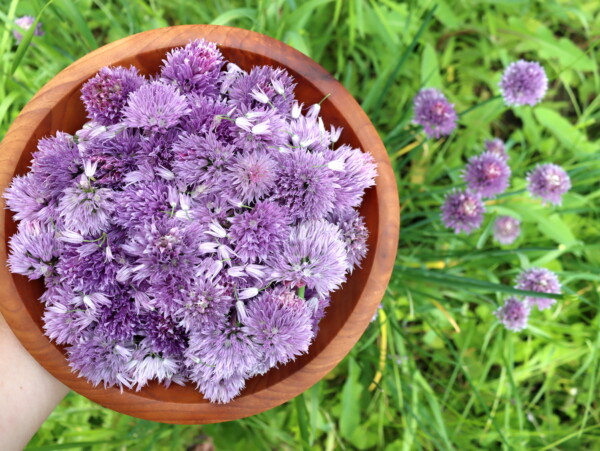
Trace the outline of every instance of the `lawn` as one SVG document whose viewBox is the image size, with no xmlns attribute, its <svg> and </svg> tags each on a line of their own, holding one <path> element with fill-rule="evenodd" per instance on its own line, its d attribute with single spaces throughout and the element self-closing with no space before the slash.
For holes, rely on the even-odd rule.
<svg viewBox="0 0 600 451">
<path fill-rule="evenodd" d="M 381 134 L 396 173 L 402 209 L 402 227 L 396 267 L 378 316 L 352 351 L 325 379 L 291 402 L 257 416 L 223 424 L 200 426 L 172 426 L 140 420 L 105 409 L 72 392 L 66 397 L 31 440 L 30 449 L 212 449 L 234 450 L 275 449 L 600 449 L 600 313 L 600 48 L 600 0 L 504 1 L 467 0 L 401 1 L 385 0 L 271 0 L 245 1 L 89 0 L 19 1 L 1 0 L 0 15 L 0 133 L 2 137 L 25 103 L 51 78 L 67 65 L 99 46 L 141 31 L 177 24 L 208 23 L 247 28 L 281 40 L 313 58 L 337 78 L 356 98 Z M 487 202 L 483 226 L 470 234 L 456 234 L 441 223 L 440 208 L 447 193 L 465 186 L 461 176 L 468 159 L 482 152 L 485 140 L 497 137 L 506 142 L 512 174 L 509 190 Z M 530 267 L 546 267 L 558 275 L 564 294 L 546 311 L 533 310 L 527 328 L 519 332 L 506 330 L 493 313 L 513 293 L 517 274 Z M 505 67 L 520 58 L 541 63 L 549 79 L 548 93 L 538 106 L 506 107 L 497 87 Z M 412 99 L 423 86 L 441 89 L 459 112 L 458 128 L 449 136 L 430 140 L 412 121 Z M 573 185 L 559 206 L 545 205 L 528 195 L 526 176 L 538 163 L 555 163 L 567 170 Z M 39 17 L 44 33 L 18 47 L 11 33 L 14 18 L 27 14 Z M 492 238 L 494 220 L 508 214 L 521 220 L 521 236 L 511 245 L 500 245 Z"/>
</svg>

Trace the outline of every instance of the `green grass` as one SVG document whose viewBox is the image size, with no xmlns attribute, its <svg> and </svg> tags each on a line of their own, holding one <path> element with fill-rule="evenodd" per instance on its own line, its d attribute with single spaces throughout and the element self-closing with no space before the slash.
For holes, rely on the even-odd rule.
<svg viewBox="0 0 600 451">
<path fill-rule="evenodd" d="M 71 392 L 30 442 L 30 449 L 184 449 L 209 440 L 223 450 L 286 449 L 457 449 L 598 449 L 600 445 L 600 407 L 598 400 L 600 329 L 600 152 L 600 77 L 599 73 L 600 1 L 450 0 L 400 2 L 389 0 L 281 0 L 237 1 L 97 0 L 5 1 L 0 12 L 0 130 L 3 134 L 32 95 L 61 69 L 98 46 L 130 34 L 167 25 L 191 23 L 225 24 L 259 31 L 290 44 L 319 62 L 349 89 L 371 117 L 387 147 L 397 175 L 402 207 L 402 231 L 396 269 L 383 302 L 384 313 L 374 322 L 347 358 L 326 378 L 292 402 L 249 419 L 208 426 L 171 426 L 139 420 L 102 408 Z M 466 159 L 482 150 L 483 139 L 498 135 L 509 143 L 513 176 L 510 192 L 489 203 L 485 227 L 470 236 L 455 236 L 439 224 L 439 208 L 445 192 L 461 183 L 460 175 Z M 521 268 L 542 265 L 559 273 L 566 293 L 550 311 L 533 313 L 530 327 L 523 333 L 509 333 L 497 324 L 492 312 L 512 290 L 512 281 Z M 552 83 L 544 102 L 534 108 L 507 109 L 496 95 L 502 68 L 520 57 L 541 61 Z M 460 128 L 448 139 L 427 141 L 410 122 L 412 96 L 423 86 L 441 87 L 461 113 Z M 543 160 L 561 164 L 571 173 L 574 187 L 559 208 L 544 207 L 524 193 L 526 172 Z M 509 212 L 523 219 L 523 235 L 514 245 L 499 248 L 489 237 L 493 216 Z M 38 15 L 47 34 L 17 47 L 10 33 L 14 16 Z"/>
</svg>

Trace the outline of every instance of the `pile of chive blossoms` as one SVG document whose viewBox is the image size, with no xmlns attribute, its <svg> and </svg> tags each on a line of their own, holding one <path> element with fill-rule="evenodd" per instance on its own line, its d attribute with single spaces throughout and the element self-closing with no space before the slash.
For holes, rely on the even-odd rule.
<svg viewBox="0 0 600 451">
<path fill-rule="evenodd" d="M 169 52 L 157 75 L 145 79 L 135 68 L 105 67 L 82 87 L 82 98 L 90 121 L 73 136 L 61 132 L 40 141 L 28 174 L 16 177 L 4 196 L 19 222 L 18 233 L 11 238 L 10 270 L 33 279 L 44 277 L 44 326 L 47 336 L 65 348 L 72 369 L 94 384 L 140 389 L 153 380 L 164 384 L 193 382 L 210 402 L 226 403 L 238 395 L 249 378 L 286 363 L 307 352 L 331 297 L 366 255 L 367 228 L 358 211 L 365 189 L 375 184 L 376 166 L 371 156 L 347 145 L 336 145 L 342 130 L 324 125 L 318 104 L 306 107 L 295 100 L 293 78 L 284 70 L 267 66 L 255 67 L 248 73 L 226 61 L 214 43 L 199 40 Z"/>
</svg>

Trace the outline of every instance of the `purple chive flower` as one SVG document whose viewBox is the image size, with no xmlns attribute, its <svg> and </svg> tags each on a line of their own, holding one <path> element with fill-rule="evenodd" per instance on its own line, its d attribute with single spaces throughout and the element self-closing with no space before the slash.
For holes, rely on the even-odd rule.
<svg viewBox="0 0 600 451">
<path fill-rule="evenodd" d="M 505 160 L 488 151 L 482 154 L 472 157 L 466 167 L 463 177 L 468 186 L 469 190 L 480 195 L 484 198 L 492 197 L 505 191 L 508 188 L 511 171 Z"/>
<path fill-rule="evenodd" d="M 78 343 L 90 336 L 90 330 L 99 318 L 90 311 L 68 302 L 60 302 L 47 302 L 43 318 L 45 334 L 59 345 L 72 344 Z"/>
<path fill-rule="evenodd" d="M 220 377 L 215 375 L 215 371 L 211 367 L 204 365 L 201 360 L 199 363 L 191 362 L 194 367 L 194 372 L 190 379 L 196 382 L 197 387 L 200 391 L 210 402 L 222 404 L 230 401 L 240 394 L 241 390 L 245 387 L 245 376 L 239 373 L 235 373 L 228 377 Z"/>
<path fill-rule="evenodd" d="M 88 117 L 94 121 L 102 125 L 108 125 L 115 124 L 121 120 L 123 116 L 123 109 L 127 102 L 129 94 L 135 91 L 143 85 L 145 81 L 144 77 L 140 75 L 138 69 L 133 66 L 129 68 L 119 67 L 104 67 L 93 77 L 84 84 L 81 90 L 81 97 L 87 112 Z"/>
<path fill-rule="evenodd" d="M 220 280 L 214 280 L 209 277 L 196 276 L 189 286 L 176 295 L 176 302 L 180 305 L 175 315 L 181 319 L 179 324 L 187 330 L 223 322 L 233 305 L 234 299 L 229 295 L 226 287 L 220 283 Z"/>
<path fill-rule="evenodd" d="M 43 225 L 37 222 L 24 222 L 20 224 L 18 233 L 12 236 L 9 243 L 10 251 L 8 262 L 11 272 L 28 276 L 29 279 L 36 279 L 49 274 L 52 270 L 55 260 L 60 254 L 60 243 L 56 240 L 54 231 L 50 225 Z"/>
<path fill-rule="evenodd" d="M 342 240 L 345 244 L 348 262 L 349 265 L 348 270 L 351 274 L 356 266 L 360 268 L 360 264 L 366 255 L 368 250 L 367 243 L 369 232 L 365 225 L 363 218 L 356 210 L 348 210 L 339 215 L 335 215 L 332 222 L 338 226 Z"/>
<path fill-rule="evenodd" d="M 48 201 L 46 193 L 43 187 L 36 178 L 33 173 L 29 173 L 24 176 L 18 176 L 14 177 L 10 186 L 6 190 L 4 194 L 6 201 L 7 207 L 15 212 L 14 219 L 17 220 L 33 221 L 38 220 L 44 221 L 52 216 L 52 209 L 48 205 Z"/>
<path fill-rule="evenodd" d="M 32 163 L 31 168 L 37 183 L 40 183 L 45 190 L 49 197 L 57 198 L 64 189 L 72 185 L 77 177 L 83 173 L 83 163 L 77 146 L 72 136 L 62 132 L 57 132 L 56 136 L 41 139 L 38 144 L 38 149 L 32 156 Z"/>
<path fill-rule="evenodd" d="M 454 229 L 455 233 L 464 232 L 468 234 L 480 227 L 483 221 L 483 215 L 485 208 L 480 196 L 469 191 L 455 189 L 446 195 L 444 203 L 441 208 L 443 222 L 446 227 Z"/>
<path fill-rule="evenodd" d="M 346 145 L 342 145 L 338 149 L 326 152 L 325 155 L 329 165 L 328 168 L 335 182 L 335 198 L 334 203 L 336 211 L 341 212 L 347 211 L 360 205 L 366 189 L 375 185 L 375 178 L 377 175 L 376 164 L 371 154 L 360 151 L 360 149 L 352 148 Z M 332 164 L 339 163 L 342 170 L 332 170 Z"/>
<path fill-rule="evenodd" d="M 15 25 L 22 30 L 16 29 L 18 28 L 13 29 L 13 35 L 18 43 L 22 42 L 23 36 L 21 30 L 25 32 L 32 27 L 36 19 L 32 16 L 25 15 L 14 20 Z M 42 23 L 38 22 L 34 31 L 34 36 L 43 36 Z"/>
<path fill-rule="evenodd" d="M 144 337 L 141 342 L 141 346 L 146 347 L 153 352 L 162 354 L 170 357 L 181 355 L 187 345 L 186 340 L 187 337 L 183 328 L 177 325 L 173 319 L 160 313 L 152 312 L 139 317 L 140 323 L 139 334 Z"/>
<path fill-rule="evenodd" d="M 136 171 L 138 168 L 135 158 L 135 154 L 140 149 L 141 136 L 136 132 L 126 129 L 110 139 L 90 145 L 86 151 L 85 156 L 92 162 L 97 164 L 97 170 L 94 176 L 95 180 L 95 185 L 112 188 L 120 188 L 124 178 L 128 173 Z"/>
<path fill-rule="evenodd" d="M 505 102 L 509 106 L 519 106 L 528 105 L 532 106 L 540 102 L 547 90 L 548 86 L 548 80 L 545 72 L 542 66 L 537 62 L 529 62 L 524 60 L 520 60 L 510 64 L 506 69 L 499 84 L 500 90 Z"/>
<path fill-rule="evenodd" d="M 499 216 L 494 223 L 494 227 L 493 231 L 495 240 L 504 245 L 510 245 L 519 237 L 521 229 L 520 228 L 520 221 L 514 217 L 508 216 Z"/>
<path fill-rule="evenodd" d="M 146 223 L 138 233 L 132 235 L 130 241 L 122 247 L 123 251 L 135 260 L 132 281 L 136 282 L 145 280 L 154 285 L 177 283 L 182 279 L 191 279 L 195 275 L 194 267 L 199 261 L 200 256 L 197 249 L 200 243 L 202 230 L 196 223 L 185 223 L 170 219 L 166 219 L 159 221 Z"/>
<path fill-rule="evenodd" d="M 415 97 L 413 101 L 414 105 L 414 112 L 413 123 L 423 126 L 425 132 L 429 138 L 439 138 L 442 136 L 450 135 L 455 128 L 458 118 L 453 104 L 450 104 L 442 92 L 434 88 L 424 88 Z"/>
<path fill-rule="evenodd" d="M 274 188 L 276 181 L 276 172 L 277 164 L 275 160 L 265 152 L 257 151 L 238 155 L 229 169 L 230 173 L 233 194 L 235 198 L 245 203 L 251 203 L 264 197 Z"/>
<path fill-rule="evenodd" d="M 296 119 L 289 122 L 290 145 L 294 148 L 310 149 L 312 151 L 318 151 L 322 152 L 328 149 L 331 143 L 330 136 L 325 130 L 323 123 L 314 116 L 300 116 Z"/>
<path fill-rule="evenodd" d="M 231 220 L 232 225 L 229 230 L 229 235 L 238 257 L 244 261 L 255 260 L 266 260 L 281 251 L 282 243 L 288 238 L 290 231 L 289 227 L 290 223 L 289 213 L 287 209 L 272 202 L 265 201 L 259 203 L 252 209 L 235 216 Z"/>
<path fill-rule="evenodd" d="M 126 131 L 125 126 L 121 123 L 109 125 L 104 125 L 92 120 L 84 124 L 81 129 L 75 133 L 75 138 L 80 154 L 85 157 L 89 157 L 91 149 L 96 149 L 118 136 Z"/>
<path fill-rule="evenodd" d="M 178 124 L 181 118 L 190 112 L 187 103 L 186 98 L 180 94 L 176 87 L 158 82 L 152 82 L 143 85 L 129 96 L 127 104 L 123 110 L 124 122 L 128 127 L 139 128 L 149 131 L 164 133 L 169 128 Z"/>
<path fill-rule="evenodd" d="M 199 95 L 191 94 L 187 96 L 190 107 L 190 113 L 182 119 L 182 127 L 187 133 L 203 136 L 209 133 L 213 133 L 221 142 L 228 142 L 235 136 L 235 132 L 237 128 L 234 122 L 228 120 L 235 111 L 224 99 L 218 99 Z"/>
<path fill-rule="evenodd" d="M 115 258 L 107 259 L 107 248 L 111 248 L 109 256 L 113 249 L 117 249 L 123 241 L 117 240 L 114 233 L 110 232 L 99 246 L 100 241 L 86 243 L 79 245 L 65 245 L 56 266 L 56 271 L 62 282 L 67 284 L 75 290 L 87 293 L 100 292 L 110 295 L 119 293 L 121 290 L 116 280 L 116 276 L 122 264 Z"/>
<path fill-rule="evenodd" d="M 243 329 L 261 348 L 268 367 L 272 367 L 280 363 L 284 364 L 307 351 L 313 337 L 311 312 L 306 301 L 297 297 L 294 293 L 283 287 L 279 287 L 273 290 L 267 291 L 258 298 L 250 302 L 246 308 L 246 317 L 243 321 Z"/>
<path fill-rule="evenodd" d="M 46 305 L 46 310 L 44 316 L 44 328 L 48 337 L 60 344 L 74 344 L 88 339 L 94 332 L 94 328 L 102 316 L 102 312 L 111 304 L 110 299 L 101 293 L 94 293 L 88 294 L 76 292 L 67 286 L 58 284 L 49 288 L 42 297 Z"/>
<path fill-rule="evenodd" d="M 288 137 L 286 130 L 287 125 L 282 116 L 274 109 L 259 109 L 247 111 L 242 109 L 243 115 L 236 118 L 235 121 L 237 136 L 234 140 L 233 144 L 248 151 L 255 150 L 272 151 L 279 148 L 287 143 Z"/>
<path fill-rule="evenodd" d="M 237 375 L 248 376 L 257 365 L 261 355 L 260 348 L 238 327 L 233 327 L 223 324 L 191 331 L 189 338 L 189 345 L 185 355 L 187 363 L 192 365 L 190 379 L 197 383 L 209 377 L 216 382 Z"/>
<path fill-rule="evenodd" d="M 506 299 L 504 305 L 496 310 L 494 313 L 498 319 L 508 330 L 515 331 L 521 331 L 527 327 L 528 320 L 530 313 L 530 307 L 526 302 L 520 301 L 514 296 Z"/>
<path fill-rule="evenodd" d="M 315 290 L 319 296 L 324 296 L 336 289 L 345 281 L 345 273 L 348 266 L 348 262 L 344 244 L 338 227 L 323 220 L 317 221 L 307 221 L 292 229 L 288 240 L 284 243 L 282 252 L 273 258 L 274 279 L 288 282 L 293 286 L 299 287 L 304 286 Z"/>
<path fill-rule="evenodd" d="M 495 155 L 505 161 L 509 160 L 508 159 L 508 155 L 506 149 L 505 144 L 500 138 L 496 138 L 489 140 L 485 140 L 484 144 L 486 151 L 486 153 L 490 153 Z"/>
<path fill-rule="evenodd" d="M 163 60 L 163 66 L 161 72 L 161 80 L 168 84 L 172 83 L 178 87 L 182 92 L 213 96 L 217 96 L 219 92 L 218 82 L 220 75 L 220 70 L 224 62 L 223 56 L 215 43 L 206 41 L 202 39 L 198 39 L 191 42 L 184 47 L 175 49 L 168 53 L 166 60 Z"/>
<path fill-rule="evenodd" d="M 327 167 L 327 161 L 320 155 L 299 150 L 296 152 L 282 155 L 277 174 L 277 184 L 275 188 L 275 198 L 283 205 L 288 207 L 293 218 L 306 220 L 319 219 L 334 209 L 335 192 L 336 186 L 334 172 Z"/>
<path fill-rule="evenodd" d="M 90 235 L 94 236 L 107 230 L 111 222 L 111 215 L 115 208 L 113 200 L 113 191 L 105 188 L 96 189 L 91 186 L 87 180 L 85 180 L 75 187 L 65 189 L 63 196 L 59 202 L 58 211 L 67 229 L 73 231 L 86 235 Z"/>
<path fill-rule="evenodd" d="M 168 387 L 172 381 L 182 384 L 182 379 L 177 375 L 180 370 L 180 365 L 179 361 L 171 357 L 167 357 L 157 354 L 147 347 L 142 347 L 134 350 L 131 360 L 127 367 L 131 374 L 132 385 L 135 385 L 137 391 L 146 386 L 149 381 L 154 379 Z"/>
<path fill-rule="evenodd" d="M 561 294 L 561 285 L 556 274 L 545 268 L 531 268 L 520 273 L 517 278 L 515 288 L 529 291 L 533 291 L 541 293 L 550 293 Z M 525 301 L 532 305 L 535 304 L 541 310 L 547 309 L 557 301 L 552 298 L 526 296 Z"/>
<path fill-rule="evenodd" d="M 243 106 L 253 109 L 258 107 L 271 106 L 282 114 L 286 115 L 290 113 L 295 99 L 294 94 L 294 90 L 295 84 L 292 77 L 284 69 L 267 66 L 259 66 L 252 69 L 249 74 L 243 74 L 236 76 L 227 92 L 229 96 L 231 104 L 239 108 Z M 260 96 L 261 92 L 265 97 Z"/>
<path fill-rule="evenodd" d="M 108 338 L 98 334 L 92 334 L 87 340 L 75 343 L 67 349 L 67 353 L 71 367 L 81 375 L 89 380 L 95 386 L 103 383 L 105 387 L 116 385 L 122 389 L 123 387 L 132 388 L 132 375 L 130 369 L 130 364 L 132 357 L 133 350 L 131 345 L 126 345 L 120 344 L 113 339 Z"/>
<path fill-rule="evenodd" d="M 168 202 L 169 190 L 169 186 L 166 182 L 159 180 L 155 180 L 150 182 L 142 182 L 129 185 L 121 192 L 115 192 L 114 197 L 116 207 L 115 214 L 113 218 L 114 222 L 123 227 L 135 227 L 143 225 L 145 223 L 167 217 L 172 208 Z"/>
<path fill-rule="evenodd" d="M 110 304 L 100 309 L 98 316 L 98 321 L 97 330 L 107 337 L 116 340 L 120 343 L 132 341 L 134 336 L 140 329 L 140 320 L 135 308 L 135 303 L 128 292 L 122 290 L 112 296 Z"/>
<path fill-rule="evenodd" d="M 533 197 L 538 197 L 542 199 L 544 203 L 548 203 L 558 205 L 562 204 L 562 196 L 571 189 L 571 181 L 569 176 L 565 170 L 557 165 L 548 163 L 539 165 L 527 175 L 528 190 Z"/>
<path fill-rule="evenodd" d="M 227 175 L 235 160 L 235 146 L 222 142 L 214 133 L 207 133 L 204 137 L 196 134 L 183 133 L 173 145 L 172 149 L 174 154 L 173 171 L 179 179 L 187 185 L 196 188 L 202 187 L 202 192 L 212 191 L 208 187 L 213 185 L 215 190 L 222 191 L 227 185 Z"/>
</svg>

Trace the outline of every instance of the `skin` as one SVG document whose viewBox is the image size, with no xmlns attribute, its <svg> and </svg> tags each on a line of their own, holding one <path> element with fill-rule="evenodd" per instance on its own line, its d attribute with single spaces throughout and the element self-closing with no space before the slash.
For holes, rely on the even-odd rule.
<svg viewBox="0 0 600 451">
<path fill-rule="evenodd" d="M 53 377 L 33 359 L 13 334 L 1 314 L 0 315 L 0 375 L 0 449 L 4 451 L 21 450 L 25 447 L 33 435 L 59 402 L 67 393 L 69 389 Z"/>
</svg>

